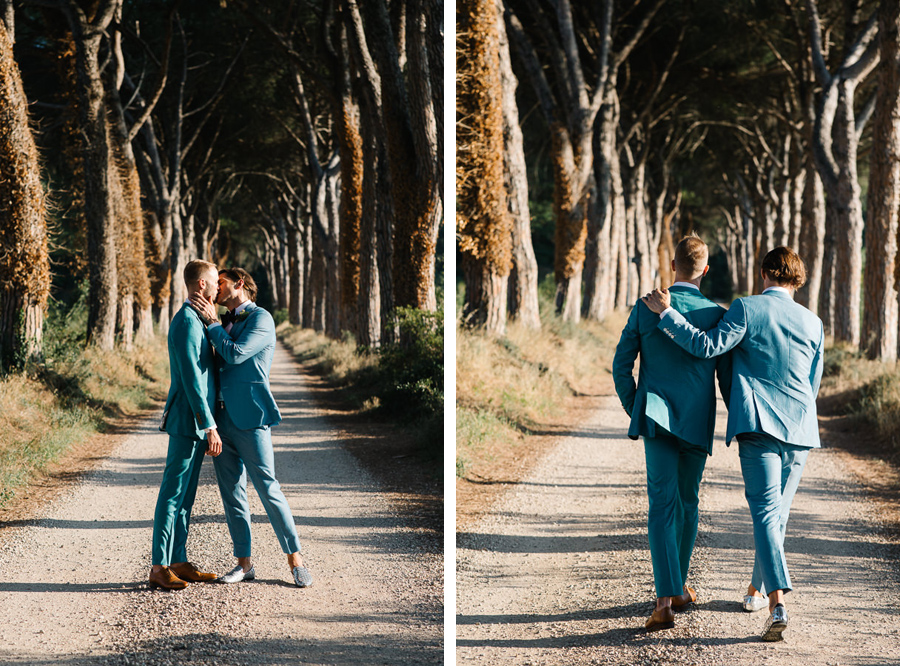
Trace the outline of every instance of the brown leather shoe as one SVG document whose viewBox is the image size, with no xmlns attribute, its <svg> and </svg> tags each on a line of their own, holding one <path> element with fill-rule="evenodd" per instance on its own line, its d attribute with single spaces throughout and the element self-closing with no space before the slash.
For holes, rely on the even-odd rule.
<svg viewBox="0 0 900 666">
<path fill-rule="evenodd" d="M 189 584 L 175 575 L 169 567 L 164 567 L 156 572 L 151 571 L 149 578 L 149 583 L 151 588 L 155 588 L 160 587 L 166 589 L 185 589 Z"/>
<path fill-rule="evenodd" d="M 189 562 L 170 564 L 171 571 L 179 578 L 186 581 L 197 582 L 207 582 L 215 580 L 218 576 L 212 573 L 200 572 L 194 565 Z"/>
<path fill-rule="evenodd" d="M 663 608 L 655 610 L 645 624 L 646 631 L 651 632 L 675 627 L 674 626 L 674 613 L 671 607 L 663 607 Z"/>
<path fill-rule="evenodd" d="M 690 603 L 694 603 L 697 599 L 697 595 L 694 589 L 684 585 L 685 592 L 681 595 L 672 597 L 671 603 L 674 608 L 679 608 L 685 606 Z"/>
</svg>

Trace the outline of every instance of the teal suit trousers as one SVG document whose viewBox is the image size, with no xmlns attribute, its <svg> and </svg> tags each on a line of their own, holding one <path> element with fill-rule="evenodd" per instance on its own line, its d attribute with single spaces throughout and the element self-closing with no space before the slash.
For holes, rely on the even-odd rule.
<svg viewBox="0 0 900 666">
<path fill-rule="evenodd" d="M 756 555 L 750 583 L 765 596 L 776 590 L 790 591 L 792 587 L 785 557 L 783 544 L 791 505 L 800 481 L 810 448 L 788 444 L 768 435 L 757 433 L 745 433 L 737 436 L 739 444 L 739 454 L 746 495 L 751 514 Z"/>
<path fill-rule="evenodd" d="M 167 566 L 173 563 L 187 562 L 186 543 L 192 507 L 195 499 L 201 467 L 207 448 L 206 440 L 199 440 L 195 438 L 170 434 L 166 464 L 155 510 L 154 518 L 151 553 L 153 565 Z"/>
<path fill-rule="evenodd" d="M 649 506 L 648 517 L 648 535 L 657 597 L 682 595 L 698 530 L 699 512 L 699 488 L 708 455 L 706 450 L 695 446 L 657 428 L 657 436 L 644 438 Z"/>
<path fill-rule="evenodd" d="M 227 410 L 217 406 L 215 417 L 223 443 L 222 453 L 214 459 L 215 472 L 223 501 L 226 521 L 234 547 L 234 557 L 251 557 L 251 518 L 247 499 L 246 480 L 248 475 L 259 496 L 284 553 L 288 554 L 302 551 L 291 511 L 274 473 L 274 458 L 270 427 L 264 426 L 244 430 L 237 428 Z"/>
</svg>

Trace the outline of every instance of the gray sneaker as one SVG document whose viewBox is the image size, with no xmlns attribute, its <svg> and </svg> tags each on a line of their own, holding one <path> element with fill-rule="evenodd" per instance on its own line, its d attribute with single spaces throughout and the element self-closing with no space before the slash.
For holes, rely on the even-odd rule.
<svg viewBox="0 0 900 666">
<path fill-rule="evenodd" d="M 297 566 L 292 569 L 295 584 L 301 588 L 311 587 L 312 583 L 312 577 L 308 569 L 304 567 Z"/>
<path fill-rule="evenodd" d="M 251 580 L 255 579 L 255 569 L 252 565 L 249 571 L 244 572 L 242 567 L 238 565 L 231 571 L 218 578 L 217 582 L 229 584 L 236 583 L 247 580 Z"/>
<path fill-rule="evenodd" d="M 788 622 L 788 616 L 785 607 L 780 604 L 776 605 L 766 623 L 761 637 L 763 641 L 772 642 L 784 640 L 783 633 L 786 630 Z"/>
<path fill-rule="evenodd" d="M 742 607 L 745 612 L 756 612 L 768 606 L 768 600 L 765 596 L 745 595 L 743 600 Z"/>
</svg>

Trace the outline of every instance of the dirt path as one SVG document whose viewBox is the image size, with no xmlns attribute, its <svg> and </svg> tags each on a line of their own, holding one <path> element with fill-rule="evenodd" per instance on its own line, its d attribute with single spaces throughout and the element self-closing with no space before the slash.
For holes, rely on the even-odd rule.
<svg viewBox="0 0 900 666">
<path fill-rule="evenodd" d="M 457 658 L 458 664 L 688 664 L 721 666 L 735 664 L 846 665 L 900 664 L 900 579 L 897 542 L 882 528 L 877 505 L 869 501 L 849 471 L 841 452 L 827 448 L 812 452 L 791 514 L 786 545 L 795 591 L 788 596 L 790 623 L 785 643 L 765 644 L 757 639 L 766 616 L 741 612 L 739 602 L 748 582 L 752 561 L 752 538 L 736 449 L 723 446 L 724 410 L 720 400 L 716 451 L 707 466 L 701 493 L 701 526 L 690 577 L 699 594 L 699 604 L 676 617 L 676 629 L 646 635 L 641 629 L 655 598 L 646 533 L 646 502 L 642 444 L 626 439 L 627 419 L 615 396 L 581 399 L 579 426 L 557 443 L 523 482 L 506 492 L 485 517 L 458 535 Z"/>
<path fill-rule="evenodd" d="M 0 532 L 0 664 L 215 664 L 221 666 L 249 664 L 434 664 L 442 662 L 442 558 L 429 540 L 421 538 L 388 501 L 377 483 L 360 469 L 311 400 L 286 352 L 278 347 L 271 385 L 285 419 L 273 432 L 278 477 L 295 516 L 307 563 L 315 577 L 313 588 L 297 589 L 257 496 L 251 491 L 256 581 L 234 585 L 196 584 L 181 592 L 150 591 L 146 584 L 153 513 L 168 440 L 152 421 L 143 421 L 100 468 L 47 506 L 38 520 L 25 522 Z M 189 541 L 189 557 L 199 565 L 222 573 L 234 565 L 211 460 L 204 463 Z"/>
</svg>

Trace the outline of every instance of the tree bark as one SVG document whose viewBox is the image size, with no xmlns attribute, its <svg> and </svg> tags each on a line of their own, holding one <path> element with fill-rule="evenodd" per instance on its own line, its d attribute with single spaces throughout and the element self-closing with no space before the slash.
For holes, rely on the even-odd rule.
<svg viewBox="0 0 900 666">
<path fill-rule="evenodd" d="M 70 26 L 76 48 L 76 71 L 79 123 L 81 132 L 84 182 L 84 208 L 88 245 L 89 270 L 88 341 L 104 350 L 113 350 L 115 342 L 118 279 L 116 261 L 116 231 L 109 191 L 110 167 L 110 146 L 105 104 L 105 89 L 100 73 L 99 52 L 102 39 L 121 0 L 104 0 L 97 8 L 93 18 L 89 20 L 75 0 L 68 0 L 62 7 Z"/>
<path fill-rule="evenodd" d="M 518 83 L 512 68 L 508 39 L 504 21 L 502 0 L 497 0 L 499 51 L 504 129 L 504 172 L 509 212 L 512 219 L 512 265 L 508 285 L 508 309 L 510 317 L 528 328 L 539 329 L 541 325 L 539 312 L 538 291 L 538 268 L 532 242 L 527 179 L 522 134 L 515 95 Z"/>
<path fill-rule="evenodd" d="M 18 67 L 14 59 L 12 39 L 6 23 L 0 23 L 0 221 L 0 246 L 3 250 L 0 260 L 0 370 L 6 371 L 41 355 L 43 318 L 49 293 L 50 273 L 44 195 L 41 183 L 38 155 L 28 118 L 28 107 Z"/>
<path fill-rule="evenodd" d="M 800 249 L 799 254 L 806 264 L 808 280 L 806 285 L 797 292 L 796 301 L 811 310 L 815 314 L 819 314 L 819 305 L 823 276 L 823 263 L 825 248 L 825 198 L 821 179 L 815 166 L 813 153 L 808 153 L 801 211 Z"/>
<path fill-rule="evenodd" d="M 900 4 L 886 0 L 882 0 L 879 10 L 880 66 L 878 73 L 877 105 L 874 113 L 867 215 L 866 220 L 866 248 L 864 324 L 862 334 L 863 349 L 869 358 L 887 362 L 897 360 L 898 332 L 898 309 L 896 272 L 900 206 L 900 43 L 897 36 L 900 31 Z"/>
<path fill-rule="evenodd" d="M 491 334 L 502 335 L 506 327 L 507 288 L 512 259 L 512 221 L 509 212 L 504 177 L 503 95 L 499 53 L 498 15 L 495 0 L 460 0 L 457 6 L 457 136 L 457 235 L 466 287 L 462 316 L 467 325 L 478 327 Z"/>
</svg>

